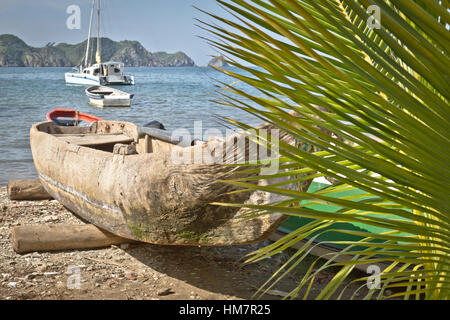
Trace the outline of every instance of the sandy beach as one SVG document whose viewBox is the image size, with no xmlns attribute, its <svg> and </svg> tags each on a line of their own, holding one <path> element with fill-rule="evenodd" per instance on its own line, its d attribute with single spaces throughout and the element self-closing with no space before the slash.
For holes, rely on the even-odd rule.
<svg viewBox="0 0 450 320">
<path fill-rule="evenodd" d="M 27 299 L 181 299 L 191 300 L 212 299 L 250 299 L 254 293 L 288 257 L 287 253 L 254 264 L 242 265 L 242 257 L 256 249 L 268 244 L 270 240 L 254 245 L 227 247 L 195 247 L 161 246 L 146 244 L 122 245 L 99 249 L 75 250 L 21 254 L 14 253 L 11 243 L 11 231 L 13 227 L 21 225 L 44 224 L 84 224 L 55 200 L 35 201 L 12 201 L 8 199 L 6 188 L 0 187 L 0 299 L 14 300 Z M 293 288 L 300 278 L 301 271 L 291 273 L 263 299 L 281 299 L 281 294 Z M 317 294 L 331 278 L 331 274 L 323 274 L 312 289 L 313 295 Z M 80 282 L 79 288 L 70 288 L 71 278 L 74 269 L 79 270 Z M 359 286 L 354 286 L 350 293 Z"/>
<path fill-rule="evenodd" d="M 60 223 L 77 224 L 85 223 L 69 212 L 55 200 L 47 201 L 9 201 L 5 187 L 0 187 L 0 299 L 243 299 L 250 298 L 257 288 L 281 262 L 276 259 L 259 264 L 242 266 L 238 259 L 263 244 L 249 246 L 216 248 L 154 246 L 146 244 L 113 246 L 108 248 L 89 250 L 74 250 L 59 252 L 16 254 L 12 249 L 10 236 L 13 226 L 32 224 L 56 224 Z M 68 289 L 67 282 L 70 276 L 70 266 L 80 267 L 81 284 L 80 289 Z M 283 289 L 295 279 L 290 278 L 285 281 Z M 270 299 L 278 296 L 266 296 Z"/>
</svg>

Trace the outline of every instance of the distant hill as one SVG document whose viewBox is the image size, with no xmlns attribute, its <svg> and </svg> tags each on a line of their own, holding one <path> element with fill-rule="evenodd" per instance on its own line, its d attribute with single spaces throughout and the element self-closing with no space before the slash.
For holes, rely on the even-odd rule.
<svg viewBox="0 0 450 320">
<path fill-rule="evenodd" d="M 222 55 L 218 57 L 214 57 L 209 61 L 208 66 L 221 67 L 226 67 L 229 65 L 224 61 L 220 59 L 224 57 Z"/>
<path fill-rule="evenodd" d="M 31 47 L 15 35 L 4 34 L 0 36 L 0 67 L 10 66 L 31 67 L 67 67 L 80 65 L 84 59 L 86 49 L 87 41 L 77 44 L 73 44 L 61 43 L 57 44 L 50 42 L 44 47 L 40 48 Z M 126 40 L 118 42 L 112 40 L 108 38 L 101 38 L 101 45 L 102 61 L 118 61 L 122 62 L 127 66 L 175 67 L 184 66 L 195 66 L 194 61 L 183 52 L 179 52 L 172 54 L 161 52 L 152 53 L 148 51 L 137 41 L 130 41 Z M 91 48 L 96 48 L 97 38 L 91 38 Z M 92 52 L 92 59 L 95 60 L 95 52 Z"/>
<path fill-rule="evenodd" d="M 164 52 L 157 52 L 153 53 L 153 56 L 164 65 L 172 67 L 173 66 L 194 66 L 194 61 L 188 57 L 185 53 L 184 53 L 180 51 L 172 54 Z"/>
</svg>

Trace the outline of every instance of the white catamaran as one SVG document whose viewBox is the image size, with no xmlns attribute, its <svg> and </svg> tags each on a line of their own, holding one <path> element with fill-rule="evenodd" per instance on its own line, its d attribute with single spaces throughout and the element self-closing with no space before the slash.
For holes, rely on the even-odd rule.
<svg viewBox="0 0 450 320">
<path fill-rule="evenodd" d="M 88 59 L 90 46 L 91 30 L 94 9 L 95 7 L 95 0 L 92 0 L 92 5 L 86 51 L 84 65 L 74 68 L 73 72 L 69 72 L 65 73 L 65 79 L 66 83 L 75 84 L 98 85 L 118 84 L 129 85 L 134 85 L 135 83 L 133 75 L 125 75 L 123 72 L 124 64 L 120 62 L 101 62 L 100 29 L 100 0 L 98 0 L 97 15 L 98 16 L 97 23 L 97 40 L 96 63 L 91 65 Z"/>
</svg>

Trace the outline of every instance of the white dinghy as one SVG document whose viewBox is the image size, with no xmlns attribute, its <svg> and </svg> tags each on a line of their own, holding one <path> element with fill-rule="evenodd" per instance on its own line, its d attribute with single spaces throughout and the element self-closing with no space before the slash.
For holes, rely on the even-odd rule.
<svg viewBox="0 0 450 320">
<path fill-rule="evenodd" d="M 124 92 L 123 91 L 105 86 L 96 85 L 89 87 L 84 91 L 90 100 L 90 104 L 101 107 L 131 107 L 131 101 L 134 95 Z"/>
</svg>

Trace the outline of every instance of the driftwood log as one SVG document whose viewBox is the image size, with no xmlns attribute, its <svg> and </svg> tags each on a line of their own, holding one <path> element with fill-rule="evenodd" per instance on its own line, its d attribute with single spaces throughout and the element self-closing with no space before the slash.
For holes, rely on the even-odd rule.
<svg viewBox="0 0 450 320">
<path fill-rule="evenodd" d="M 84 225 L 71 225 L 59 224 L 57 225 L 32 225 L 15 227 L 12 231 L 12 242 L 14 251 L 18 253 L 23 253 L 41 251 L 51 251 L 73 249 L 97 248 L 120 244 L 133 242 L 133 241 L 119 237 L 90 224 Z"/>
<path fill-rule="evenodd" d="M 8 196 L 10 200 L 45 200 L 52 199 L 52 196 L 48 194 L 38 179 L 18 179 L 16 180 L 11 180 L 8 182 L 7 189 Z"/>
</svg>

